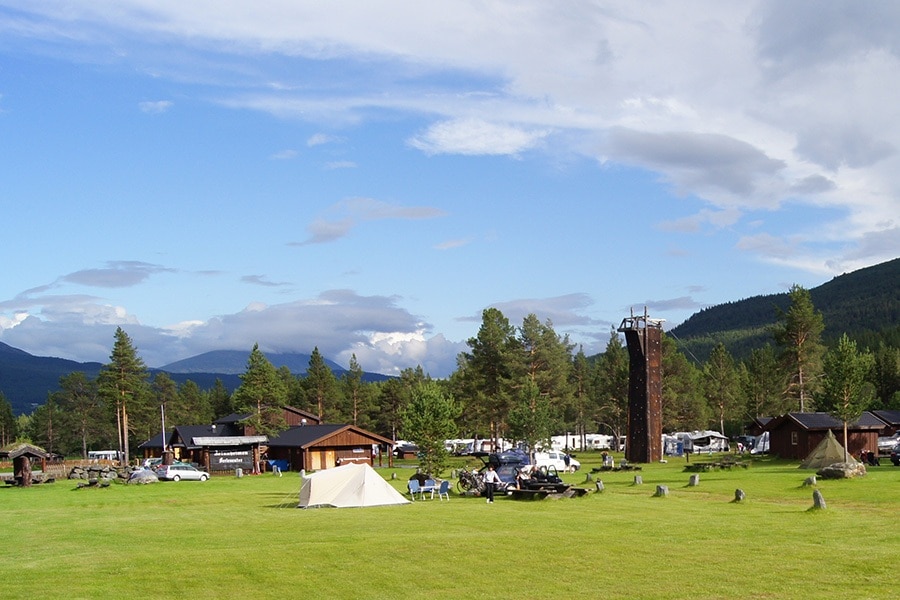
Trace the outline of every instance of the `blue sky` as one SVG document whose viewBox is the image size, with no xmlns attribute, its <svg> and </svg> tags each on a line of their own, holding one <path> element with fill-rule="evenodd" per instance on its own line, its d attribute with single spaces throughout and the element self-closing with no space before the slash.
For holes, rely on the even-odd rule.
<svg viewBox="0 0 900 600">
<path fill-rule="evenodd" d="M 344 366 L 354 353 L 364 370 L 392 374 L 420 364 L 435 377 L 449 375 L 488 306 L 499 307 L 515 326 L 531 312 L 592 354 L 604 349 L 610 330 L 634 309 L 675 325 L 705 306 L 786 290 L 794 282 L 812 288 L 836 275 L 900 256 L 900 44 L 900 4 L 842 2 L 351 2 L 111 1 L 37 3 L 0 0 L 0 200 L 5 218 L 3 276 L 0 280 L 0 341 L 38 355 L 107 362 L 117 325 L 128 331 L 149 367 L 218 349 L 310 352 L 314 346 Z"/>
</svg>

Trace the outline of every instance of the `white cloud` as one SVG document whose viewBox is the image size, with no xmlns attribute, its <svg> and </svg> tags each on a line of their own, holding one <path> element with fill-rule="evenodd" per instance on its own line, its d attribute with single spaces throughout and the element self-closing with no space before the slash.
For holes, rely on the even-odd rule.
<svg viewBox="0 0 900 600">
<path fill-rule="evenodd" d="M 140 355 L 149 366 L 158 366 L 207 351 L 219 349 L 250 349 L 255 342 L 268 351 L 309 353 L 316 346 L 326 356 L 346 365 L 354 352 L 365 371 L 393 374 L 421 365 L 435 377 L 444 377 L 452 372 L 460 345 L 439 335 L 427 337 L 430 326 L 398 305 L 398 298 L 379 296 L 361 296 L 349 290 L 329 290 L 313 298 L 280 304 L 251 303 L 245 310 L 203 321 L 186 321 L 166 327 L 146 327 L 120 309 L 78 300 L 66 305 L 61 298 L 53 310 L 45 309 L 40 317 L 19 315 L 14 327 L 0 329 L 0 340 L 14 347 L 34 353 L 84 361 L 107 362 L 114 340 L 115 326 L 122 326 L 134 341 Z"/>
<path fill-rule="evenodd" d="M 550 133 L 546 130 L 528 130 L 518 127 L 493 123 L 481 119 L 467 118 L 440 122 L 432 125 L 424 132 L 410 139 L 410 145 L 429 154 L 440 154 L 445 153 L 471 155 L 514 155 L 533 148 Z"/>
<path fill-rule="evenodd" d="M 343 200 L 331 206 L 328 211 L 328 216 L 317 218 L 307 228 L 309 235 L 303 242 L 291 242 L 291 246 L 304 246 L 332 242 L 345 236 L 361 222 L 389 219 L 410 220 L 423 220 L 445 216 L 445 212 L 439 208 L 424 206 L 402 206 L 368 198 L 356 197 Z"/>
<path fill-rule="evenodd" d="M 321 133 L 317 133 L 307 138 L 307 147 L 313 147 L 328 144 L 335 143 L 341 140 L 337 136 Z"/>
<path fill-rule="evenodd" d="M 343 169 L 347 169 L 356 168 L 357 164 L 352 161 L 345 161 L 330 161 L 325 164 L 325 168 L 330 170 Z"/>
<path fill-rule="evenodd" d="M 150 114 L 160 114 L 168 111 L 174 104 L 170 101 L 144 101 L 139 103 L 139 108 L 142 112 Z"/>
<path fill-rule="evenodd" d="M 271 158 L 277 160 L 289 160 L 297 157 L 297 151 L 292 149 L 285 149 L 275 153 L 271 155 Z"/>
</svg>

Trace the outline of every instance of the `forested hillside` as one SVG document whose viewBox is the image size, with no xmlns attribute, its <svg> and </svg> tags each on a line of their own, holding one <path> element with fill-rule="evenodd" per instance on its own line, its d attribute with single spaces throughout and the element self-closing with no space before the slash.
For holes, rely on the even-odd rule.
<svg viewBox="0 0 900 600">
<path fill-rule="evenodd" d="M 825 325 L 823 338 L 826 343 L 834 341 L 844 333 L 864 347 L 874 348 L 880 341 L 892 347 L 900 347 L 900 258 L 892 261 L 839 276 L 820 286 L 810 289 L 811 298 L 816 309 L 822 313 Z M 699 361 L 705 361 L 716 344 L 722 343 L 736 359 L 746 358 L 752 350 L 773 342 L 770 328 L 776 322 L 778 311 L 786 311 L 791 301 L 786 293 L 758 296 L 711 307 L 702 310 L 669 332 L 676 340 L 680 349 L 692 355 Z"/>
</svg>

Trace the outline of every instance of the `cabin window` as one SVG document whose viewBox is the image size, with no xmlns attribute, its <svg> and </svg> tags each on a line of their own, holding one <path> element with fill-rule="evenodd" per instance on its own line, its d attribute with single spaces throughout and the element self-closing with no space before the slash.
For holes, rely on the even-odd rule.
<svg viewBox="0 0 900 600">
<path fill-rule="evenodd" d="M 797 444 L 798 446 L 798 432 L 794 431 L 792 432 L 791 433 L 791 444 L 796 446 Z"/>
</svg>

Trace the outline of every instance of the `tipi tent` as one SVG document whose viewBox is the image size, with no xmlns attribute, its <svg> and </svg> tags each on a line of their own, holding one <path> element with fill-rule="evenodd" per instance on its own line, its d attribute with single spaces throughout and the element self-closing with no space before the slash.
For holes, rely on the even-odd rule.
<svg viewBox="0 0 900 600">
<path fill-rule="evenodd" d="M 844 448 L 837 440 L 831 430 L 829 429 L 822 440 L 812 451 L 800 465 L 800 469 L 817 469 L 828 466 L 832 464 L 844 462 L 845 458 Z M 852 456 L 848 455 L 847 462 L 854 463 L 856 462 Z"/>
<path fill-rule="evenodd" d="M 345 465 L 320 471 L 304 477 L 300 493 L 300 499 L 298 507 L 303 508 L 328 506 L 337 508 L 350 507 L 361 507 L 406 504 L 410 502 L 366 463 L 351 463 Z"/>
</svg>

